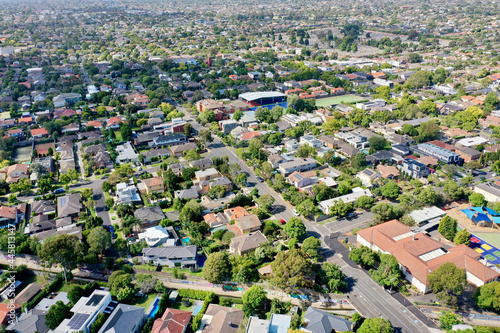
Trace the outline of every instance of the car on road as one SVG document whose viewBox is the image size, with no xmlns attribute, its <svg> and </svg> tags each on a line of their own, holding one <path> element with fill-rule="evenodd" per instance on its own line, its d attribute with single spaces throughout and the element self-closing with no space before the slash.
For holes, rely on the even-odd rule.
<svg viewBox="0 0 500 333">
<path fill-rule="evenodd" d="M 54 193 L 55 194 L 57 194 L 64 193 L 64 189 L 63 188 L 59 188 L 55 190 Z"/>
<path fill-rule="evenodd" d="M 292 213 L 296 216 L 300 216 L 300 215 L 295 208 L 294 210 L 293 208 Z"/>
<path fill-rule="evenodd" d="M 283 225 L 287 224 L 285 223 L 287 222 L 283 219 L 280 219 L 280 223 Z"/>
<path fill-rule="evenodd" d="M 265 181 L 261 178 L 262 177 L 257 176 L 256 175 L 256 179 L 261 183 Z"/>
</svg>

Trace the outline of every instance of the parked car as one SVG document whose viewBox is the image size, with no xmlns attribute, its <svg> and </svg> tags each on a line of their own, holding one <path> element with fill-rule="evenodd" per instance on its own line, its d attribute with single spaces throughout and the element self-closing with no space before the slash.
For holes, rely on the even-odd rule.
<svg viewBox="0 0 500 333">
<path fill-rule="evenodd" d="M 283 225 L 287 224 L 285 223 L 287 222 L 283 219 L 280 219 L 280 223 Z"/>
<path fill-rule="evenodd" d="M 300 216 L 300 215 L 297 211 L 296 209 L 292 209 L 294 210 L 292 211 L 295 216 Z"/>
<path fill-rule="evenodd" d="M 256 178 L 260 183 L 261 181 L 261 183 L 265 181 L 261 178 L 262 177 L 256 176 Z"/>
<path fill-rule="evenodd" d="M 55 194 L 57 194 L 64 193 L 64 189 L 63 188 L 59 188 L 55 190 L 54 193 Z"/>
</svg>

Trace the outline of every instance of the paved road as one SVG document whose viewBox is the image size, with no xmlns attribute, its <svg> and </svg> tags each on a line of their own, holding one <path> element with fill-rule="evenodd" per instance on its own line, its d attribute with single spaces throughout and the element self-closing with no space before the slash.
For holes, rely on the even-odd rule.
<svg viewBox="0 0 500 333">
<path fill-rule="evenodd" d="M 366 226 L 372 222 L 374 214 L 368 211 L 364 211 L 357 214 L 357 216 L 352 218 L 348 217 L 334 221 L 329 223 L 325 223 L 324 225 L 330 232 L 335 233 L 339 232 L 343 234 L 351 231 L 355 228 L 362 228 Z"/>
<path fill-rule="evenodd" d="M 348 295 L 351 302 L 365 317 L 382 317 L 390 320 L 392 324 L 398 331 L 406 333 L 423 332 L 429 332 L 426 316 L 420 313 L 418 309 L 414 308 L 407 308 L 390 295 L 379 285 L 372 280 L 365 271 L 361 270 L 355 263 L 348 259 L 348 250 L 334 238 L 327 237 L 324 241 L 328 244 L 334 255 L 329 257 L 327 261 L 335 263 L 341 266 L 344 273 L 349 276 L 348 281 L 351 290 Z M 405 306 L 411 306 L 411 303 L 407 301 Z"/>
</svg>

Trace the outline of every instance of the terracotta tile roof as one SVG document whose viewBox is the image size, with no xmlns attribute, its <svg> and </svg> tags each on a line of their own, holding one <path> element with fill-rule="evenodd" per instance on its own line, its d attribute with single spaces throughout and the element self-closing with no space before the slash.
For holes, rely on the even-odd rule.
<svg viewBox="0 0 500 333">
<path fill-rule="evenodd" d="M 44 128 L 38 128 L 36 129 L 32 129 L 31 131 L 31 135 L 34 136 L 43 135 L 47 135 L 50 133 Z"/>
<path fill-rule="evenodd" d="M 232 208 L 231 208 L 224 210 L 224 214 L 230 219 L 236 219 L 241 217 L 250 215 L 248 211 L 244 208 L 240 206 Z"/>
<path fill-rule="evenodd" d="M 185 311 L 168 308 L 165 312 L 161 318 L 155 320 L 154 325 L 153 323 L 152 333 L 182 333 L 186 328 L 191 318 L 192 313 L 188 311 Z"/>
</svg>

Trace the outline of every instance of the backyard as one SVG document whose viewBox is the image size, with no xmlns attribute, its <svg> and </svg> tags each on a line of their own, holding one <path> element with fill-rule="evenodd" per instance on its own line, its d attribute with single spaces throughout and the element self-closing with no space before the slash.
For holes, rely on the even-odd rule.
<svg viewBox="0 0 500 333">
<path fill-rule="evenodd" d="M 32 147 L 31 146 L 28 146 L 24 147 L 20 147 L 15 150 L 14 155 L 14 159 L 15 163 L 19 163 L 26 162 L 31 160 L 32 151 Z"/>
</svg>

